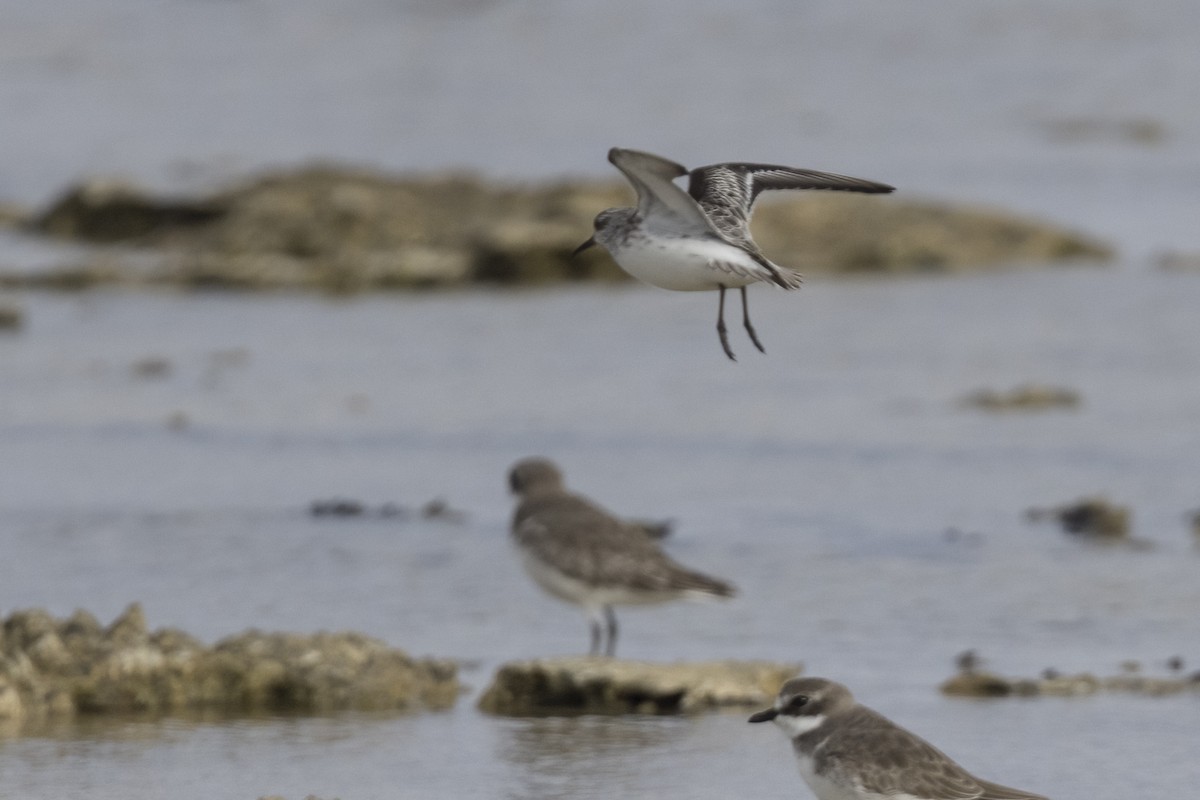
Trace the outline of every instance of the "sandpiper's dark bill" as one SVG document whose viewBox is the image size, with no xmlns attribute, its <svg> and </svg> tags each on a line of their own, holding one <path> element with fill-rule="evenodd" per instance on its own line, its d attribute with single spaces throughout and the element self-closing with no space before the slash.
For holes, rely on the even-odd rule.
<svg viewBox="0 0 1200 800">
<path fill-rule="evenodd" d="M 749 317 L 745 286 L 762 281 L 786 289 L 800 288 L 801 276 L 793 270 L 772 263 L 750 236 L 749 221 L 755 200 L 762 191 L 810 189 L 888 194 L 894 187 L 881 183 L 827 172 L 765 164 L 745 163 L 719 163 L 689 171 L 677 163 L 646 152 L 612 147 L 607 156 L 635 188 L 638 200 L 637 208 L 613 208 L 600 212 L 594 220 L 595 235 L 575 250 L 575 255 L 595 243 L 605 247 L 619 266 L 634 277 L 658 287 L 680 291 L 719 291 L 717 329 L 722 348 L 731 361 L 736 359 L 729 345 L 724 319 L 724 299 L 726 288 L 738 288 L 741 293 L 744 328 L 758 351 L 765 352 Z M 673 181 L 686 174 L 690 179 L 687 193 Z"/>
<path fill-rule="evenodd" d="M 713 597 L 732 597 L 736 590 L 728 582 L 688 569 L 669 558 L 658 545 L 669 525 L 617 518 L 588 499 L 565 490 L 561 470 L 546 458 L 530 458 L 518 462 L 509 470 L 509 488 L 520 498 L 512 522 L 512 536 L 520 553 L 523 566 L 536 583 L 553 596 L 582 607 L 588 615 L 591 632 L 590 655 L 614 655 L 618 630 L 613 606 L 654 604 L 682 598 Z"/>
<path fill-rule="evenodd" d="M 1043 796 L 1008 787 L 973 776 L 937 748 L 874 711 L 857 703 L 845 685 L 821 678 L 794 678 L 784 683 L 772 708 L 751 715 L 749 723 L 773 721 L 792 741 L 802 777 L 819 800 L 992 800 L 1048 800 Z"/>
</svg>

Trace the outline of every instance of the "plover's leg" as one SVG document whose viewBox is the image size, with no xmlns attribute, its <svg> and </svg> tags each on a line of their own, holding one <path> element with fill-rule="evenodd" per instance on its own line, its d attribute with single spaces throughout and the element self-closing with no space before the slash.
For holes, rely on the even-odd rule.
<svg viewBox="0 0 1200 800">
<path fill-rule="evenodd" d="M 589 620 L 591 636 L 591 644 L 589 652 L 589 656 L 596 656 L 600 654 L 601 640 L 603 633 L 603 629 L 600 621 L 595 615 L 589 615 Z"/>
<path fill-rule="evenodd" d="M 726 328 L 723 317 L 725 294 L 726 288 L 723 284 L 719 284 L 719 310 L 717 324 L 717 330 L 723 350 L 730 360 L 736 361 L 736 358 L 729 345 L 728 341 Z"/>
<path fill-rule="evenodd" d="M 605 606 L 604 610 L 607 632 L 607 644 L 605 654 L 610 657 L 615 656 L 615 648 L 618 630 L 615 614 L 611 606 Z"/>
<path fill-rule="evenodd" d="M 754 344 L 760 352 L 765 353 L 765 349 L 760 342 L 752 325 L 748 314 L 747 287 L 740 287 L 743 312 L 743 316 L 744 326 Z"/>
</svg>

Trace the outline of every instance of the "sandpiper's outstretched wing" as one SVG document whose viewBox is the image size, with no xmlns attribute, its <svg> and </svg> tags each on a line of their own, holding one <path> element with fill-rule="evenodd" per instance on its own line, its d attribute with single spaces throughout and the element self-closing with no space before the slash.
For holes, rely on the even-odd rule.
<svg viewBox="0 0 1200 800">
<path fill-rule="evenodd" d="M 687 174 L 687 169 L 677 163 L 646 152 L 612 147 L 608 155 L 608 160 L 623 173 L 636 190 L 638 198 L 638 212 L 646 226 L 652 230 L 660 226 L 668 227 L 673 234 L 682 235 L 706 233 L 714 236 L 716 232 L 695 200 L 672 181 Z"/>
<path fill-rule="evenodd" d="M 721 163 L 695 169 L 690 172 L 688 192 L 700 206 L 710 222 L 724 238 L 740 246 L 755 247 L 750 238 L 748 224 L 754 202 L 763 190 L 826 190 L 868 193 L 889 193 L 895 189 L 890 185 L 843 175 L 775 165 L 748 163 Z"/>
</svg>

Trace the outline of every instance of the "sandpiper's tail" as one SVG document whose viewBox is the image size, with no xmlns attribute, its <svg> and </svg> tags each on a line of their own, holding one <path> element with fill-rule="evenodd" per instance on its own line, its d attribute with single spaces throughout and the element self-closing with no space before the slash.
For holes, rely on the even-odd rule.
<svg viewBox="0 0 1200 800">
<path fill-rule="evenodd" d="M 787 290 L 798 289 L 802 283 L 802 275 L 794 270 L 771 263 L 770 265 L 772 282 L 776 285 Z"/>
<path fill-rule="evenodd" d="M 729 598 L 735 596 L 737 591 L 733 585 L 720 579 L 676 565 L 672 573 L 670 582 L 671 588 L 682 592 L 703 594 L 723 598 Z"/>
</svg>

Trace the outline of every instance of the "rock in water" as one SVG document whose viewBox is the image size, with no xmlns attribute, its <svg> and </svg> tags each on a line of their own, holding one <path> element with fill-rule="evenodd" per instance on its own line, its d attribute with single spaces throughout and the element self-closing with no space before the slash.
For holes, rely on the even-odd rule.
<svg viewBox="0 0 1200 800">
<path fill-rule="evenodd" d="M 489 713 L 513 716 L 552 713 L 608 713 L 682 714 L 724 707 L 756 707 L 770 702 L 783 682 L 801 672 L 802 665 L 760 661 L 732 661 L 657 663 L 590 657 L 569 657 L 512 662 L 502 666 L 479 701 L 479 707 Z"/>
<path fill-rule="evenodd" d="M 60 621 L 40 609 L 13 612 L 0 627 L 0 719 L 14 722 L 74 714 L 215 712 L 233 715 L 253 713 L 322 713 L 339 710 L 406 710 L 450 707 L 461 691 L 453 662 L 433 659 L 415 659 L 377 639 L 353 632 L 301 634 L 248 631 L 208 647 L 190 635 L 174 629 L 148 630 L 141 606 L 135 603 L 106 628 L 85 611 Z"/>
</svg>

